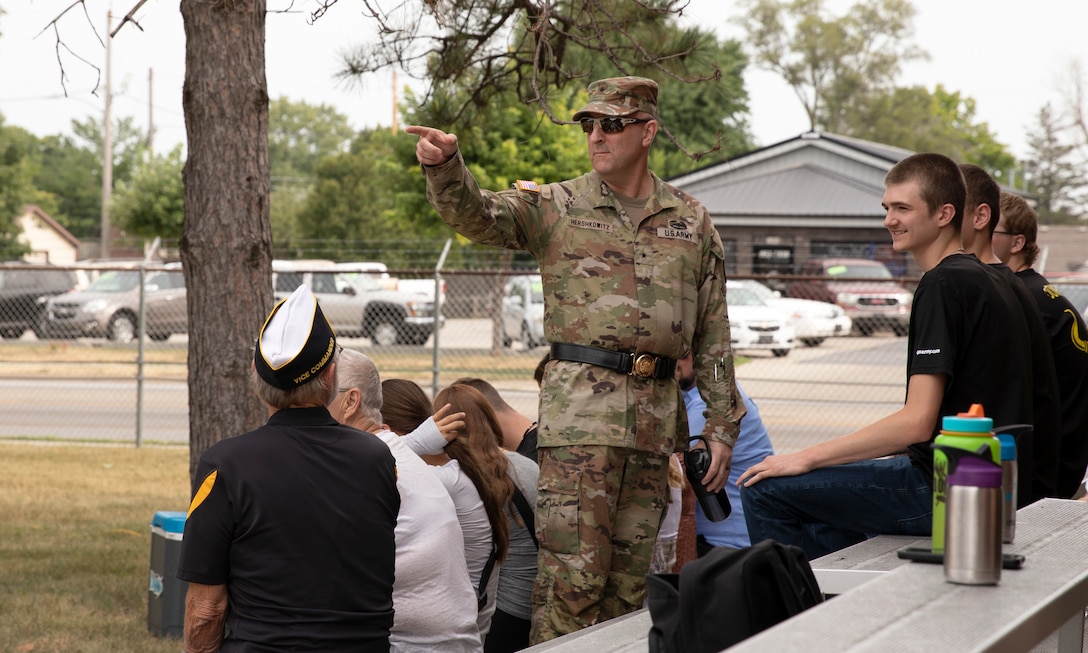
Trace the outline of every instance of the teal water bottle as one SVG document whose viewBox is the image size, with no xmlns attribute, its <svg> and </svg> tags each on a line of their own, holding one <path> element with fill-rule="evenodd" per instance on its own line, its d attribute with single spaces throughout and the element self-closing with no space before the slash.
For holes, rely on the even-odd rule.
<svg viewBox="0 0 1088 653">
<path fill-rule="evenodd" d="M 933 515 L 932 522 L 932 549 L 934 553 L 943 553 L 945 542 L 945 513 L 947 501 L 947 478 L 950 471 L 950 457 L 939 447 L 947 447 L 976 452 L 985 447 L 991 462 L 999 465 L 1001 458 L 1001 444 L 993 432 L 993 420 L 985 416 L 983 407 L 979 404 L 972 404 L 968 412 L 942 418 L 942 429 L 934 441 Z"/>
<path fill-rule="evenodd" d="M 1017 455 L 1015 436 L 1008 433 L 998 433 L 997 437 L 1001 443 L 1000 452 L 1002 475 L 1003 510 L 1002 531 L 1002 543 L 1013 543 L 1015 535 L 1018 482 Z"/>
</svg>

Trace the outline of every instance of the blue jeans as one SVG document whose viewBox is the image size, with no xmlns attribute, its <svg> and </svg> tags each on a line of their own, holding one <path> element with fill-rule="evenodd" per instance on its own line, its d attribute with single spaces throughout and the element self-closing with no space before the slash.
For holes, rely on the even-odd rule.
<svg viewBox="0 0 1088 653">
<path fill-rule="evenodd" d="M 932 524 L 932 491 L 925 474 L 912 465 L 908 456 L 862 461 L 818 469 L 802 475 L 769 478 L 741 490 L 741 498 L 752 544 L 768 539 L 801 547 L 810 560 L 859 542 L 875 534 L 930 535 Z"/>
</svg>

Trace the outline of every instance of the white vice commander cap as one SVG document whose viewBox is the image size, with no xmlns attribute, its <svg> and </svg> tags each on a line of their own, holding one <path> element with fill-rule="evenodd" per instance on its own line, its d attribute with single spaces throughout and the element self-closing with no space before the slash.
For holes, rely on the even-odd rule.
<svg viewBox="0 0 1088 653">
<path fill-rule="evenodd" d="M 335 334 L 308 286 L 302 284 L 287 298 L 274 307 L 261 330 L 254 353 L 254 361 L 257 372 L 261 379 L 276 388 L 287 390 L 300 386 L 316 378 L 332 360 L 336 345 Z"/>
</svg>

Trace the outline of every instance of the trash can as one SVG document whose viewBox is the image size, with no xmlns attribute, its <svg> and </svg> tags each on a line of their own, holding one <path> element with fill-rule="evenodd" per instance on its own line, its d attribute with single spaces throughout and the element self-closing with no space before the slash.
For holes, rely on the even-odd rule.
<svg viewBox="0 0 1088 653">
<path fill-rule="evenodd" d="M 150 575 L 148 595 L 148 629 L 157 636 L 182 637 L 184 625 L 185 599 L 187 583 L 176 578 L 186 513 L 174 511 L 157 511 L 151 523 L 151 546 Z"/>
</svg>

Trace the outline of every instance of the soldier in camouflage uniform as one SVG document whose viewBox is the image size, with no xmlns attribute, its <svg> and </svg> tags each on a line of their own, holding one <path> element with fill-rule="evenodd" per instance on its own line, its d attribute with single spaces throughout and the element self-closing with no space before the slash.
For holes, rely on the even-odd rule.
<svg viewBox="0 0 1088 653">
<path fill-rule="evenodd" d="M 645 78 L 627 77 L 596 81 L 589 86 L 589 103 L 573 116 L 585 131 L 593 171 L 577 179 L 543 185 L 521 180 L 501 193 L 481 190 L 463 162 L 455 135 L 415 125 L 406 130 L 420 137 L 416 154 L 426 174 L 429 200 L 447 225 L 475 242 L 531 252 L 540 264 L 545 302 L 544 332 L 553 349 L 542 384 L 539 418 L 540 471 L 536 526 L 540 544 L 539 571 L 533 597 L 532 641 L 536 643 L 636 610 L 643 605 L 646 575 L 667 499 L 668 455 L 684 448 L 687 423 L 681 391 L 674 377 L 675 359 L 693 349 L 697 382 L 709 409 L 703 434 L 710 443 L 714 463 L 704 482 L 713 491 L 725 484 L 744 406 L 736 401 L 726 304 L 723 248 L 706 209 L 697 200 L 666 184 L 647 169 L 648 152 L 657 132 L 657 83 Z"/>
</svg>

